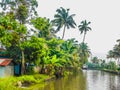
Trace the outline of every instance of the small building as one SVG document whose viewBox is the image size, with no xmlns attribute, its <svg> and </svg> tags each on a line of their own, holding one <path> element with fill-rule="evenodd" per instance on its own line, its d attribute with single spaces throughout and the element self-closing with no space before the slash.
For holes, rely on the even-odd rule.
<svg viewBox="0 0 120 90">
<path fill-rule="evenodd" d="M 12 59 L 4 58 L 0 58 L 0 77 L 7 77 L 15 75 L 14 74 L 14 66 L 12 62 Z"/>
</svg>

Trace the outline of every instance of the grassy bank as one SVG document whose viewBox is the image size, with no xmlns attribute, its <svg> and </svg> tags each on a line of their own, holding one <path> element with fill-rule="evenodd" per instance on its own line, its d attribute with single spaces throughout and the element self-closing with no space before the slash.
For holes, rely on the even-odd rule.
<svg viewBox="0 0 120 90">
<path fill-rule="evenodd" d="M 37 74 L 33 75 L 25 75 L 18 77 L 14 77 L 4 78 L 0 78 L 0 90 L 21 90 L 21 87 L 26 87 L 27 86 L 28 87 L 30 85 L 37 84 L 48 80 L 54 77 L 52 76 L 51 76 L 40 74 Z"/>
<path fill-rule="evenodd" d="M 43 82 L 51 80 L 51 79 L 55 79 L 56 78 L 55 75 L 50 76 L 45 74 L 34 74 L 32 75 L 25 75 L 17 77 L 13 76 L 15 77 L 4 78 L 0 78 L 0 90 L 25 90 L 27 88 L 28 90 L 29 86 L 40 84 L 39 85 L 41 84 L 42 87 Z M 66 76 L 71 75 L 73 74 L 73 71 L 65 71 L 64 73 L 64 77 L 68 77 Z"/>
<path fill-rule="evenodd" d="M 120 71 L 116 70 L 115 70 L 103 69 L 103 71 L 115 74 L 120 75 Z"/>
<path fill-rule="evenodd" d="M 120 75 L 120 70 L 113 70 L 109 69 L 97 68 L 88 68 L 88 70 L 99 70 L 107 72 L 114 74 Z"/>
</svg>

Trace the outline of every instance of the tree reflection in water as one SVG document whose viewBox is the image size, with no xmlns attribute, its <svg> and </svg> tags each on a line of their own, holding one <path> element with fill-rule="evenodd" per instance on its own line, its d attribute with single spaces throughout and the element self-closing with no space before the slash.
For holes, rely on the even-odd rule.
<svg viewBox="0 0 120 90">
<path fill-rule="evenodd" d="M 51 82 L 45 87 L 44 88 L 43 90 L 86 90 L 86 79 L 83 75 L 82 72 L 80 72 L 71 76 L 59 79 Z"/>
<path fill-rule="evenodd" d="M 110 73 L 105 72 L 96 70 L 84 70 L 74 75 L 72 75 L 68 77 L 62 78 L 48 82 L 44 83 L 44 86 L 41 87 L 40 85 L 35 86 L 30 90 L 120 90 L 120 77 L 119 75 L 115 75 Z"/>
<path fill-rule="evenodd" d="M 35 86 L 35 90 L 86 90 L 86 77 L 84 76 L 82 71 L 80 71 L 80 72 L 75 74 L 68 77 L 66 77 L 55 80 L 48 82 L 46 83 L 48 84 L 43 87 L 39 87 L 39 85 L 37 86 Z"/>
</svg>

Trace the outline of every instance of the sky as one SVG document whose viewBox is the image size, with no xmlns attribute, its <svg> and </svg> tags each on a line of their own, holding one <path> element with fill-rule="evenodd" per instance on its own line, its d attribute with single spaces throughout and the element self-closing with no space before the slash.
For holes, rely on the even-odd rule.
<svg viewBox="0 0 120 90">
<path fill-rule="evenodd" d="M 40 17 L 46 17 L 51 19 L 51 21 L 54 17 L 54 14 L 56 14 L 56 9 L 61 8 L 59 7 L 69 8 L 70 10 L 70 14 L 76 14 L 76 17 L 75 15 L 74 19 L 76 22 L 78 26 L 82 20 L 86 20 L 91 22 L 90 28 L 91 26 L 92 30 L 92 31 L 87 32 L 86 38 L 85 42 L 89 44 L 88 45 L 90 48 L 92 53 L 97 56 L 101 58 L 104 58 L 108 51 L 111 50 L 116 43 L 116 40 L 119 39 L 120 35 L 120 29 L 119 25 L 120 19 L 120 15 L 119 8 L 120 10 L 119 0 L 38 0 L 39 6 L 37 9 L 38 13 Z M 75 28 L 77 29 L 70 29 L 66 30 L 65 37 L 64 39 L 76 38 L 79 42 L 81 42 L 83 38 L 83 35 L 81 35 L 77 27 Z M 61 37 L 62 35 L 62 29 L 57 35 Z"/>
</svg>

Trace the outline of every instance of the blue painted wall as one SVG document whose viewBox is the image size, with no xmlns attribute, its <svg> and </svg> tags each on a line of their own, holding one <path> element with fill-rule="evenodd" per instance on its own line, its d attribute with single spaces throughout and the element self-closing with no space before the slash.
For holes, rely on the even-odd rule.
<svg viewBox="0 0 120 90">
<path fill-rule="evenodd" d="M 4 77 L 4 75 L 5 67 L 1 67 L 0 65 L 0 77 Z"/>
<path fill-rule="evenodd" d="M 15 65 L 14 68 L 15 75 L 20 75 L 20 65 Z"/>
</svg>

